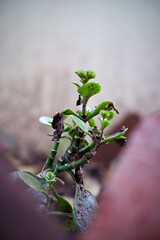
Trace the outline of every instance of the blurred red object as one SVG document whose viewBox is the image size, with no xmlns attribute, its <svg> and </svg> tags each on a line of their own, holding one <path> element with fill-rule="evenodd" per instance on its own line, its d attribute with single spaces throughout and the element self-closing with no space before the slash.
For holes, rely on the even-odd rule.
<svg viewBox="0 0 160 240">
<path fill-rule="evenodd" d="M 141 120 L 139 124 L 132 134 L 128 143 L 129 147 L 121 152 L 121 161 L 112 168 L 112 174 L 108 181 L 104 183 L 102 193 L 100 199 L 100 206 L 94 223 L 90 228 L 82 240 L 160 240 L 160 113 L 157 113 Z"/>
</svg>

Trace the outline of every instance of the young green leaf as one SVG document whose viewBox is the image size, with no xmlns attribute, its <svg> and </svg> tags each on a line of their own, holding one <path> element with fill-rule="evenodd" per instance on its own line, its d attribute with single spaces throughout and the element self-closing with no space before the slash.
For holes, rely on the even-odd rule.
<svg viewBox="0 0 160 240">
<path fill-rule="evenodd" d="M 73 127 L 70 123 L 66 122 L 64 122 L 64 123 L 66 127 L 64 128 L 64 132 L 70 132 L 71 131 Z M 61 137 L 62 139 L 62 136 Z"/>
<path fill-rule="evenodd" d="M 54 188 L 53 189 L 54 195 L 57 200 L 56 203 L 54 203 L 56 206 L 56 211 L 61 211 L 69 213 L 72 213 L 72 209 L 73 211 L 71 204 L 65 199 L 58 194 Z"/>
<path fill-rule="evenodd" d="M 66 122 L 64 122 L 65 125 L 70 127 L 71 129 L 72 127 L 72 125 L 70 123 Z"/>
<path fill-rule="evenodd" d="M 103 130 L 108 126 L 110 125 L 110 121 L 109 123 L 108 119 L 101 119 L 100 122 L 101 126 Z"/>
<path fill-rule="evenodd" d="M 114 117 L 114 112 L 105 110 L 102 110 L 101 109 L 100 114 L 104 120 L 106 117 L 109 121 L 110 120 Z"/>
<path fill-rule="evenodd" d="M 111 101 L 105 101 L 103 102 L 93 109 L 90 113 L 85 119 L 85 122 L 88 121 L 95 116 L 99 114 L 100 110 L 104 110 L 107 104 L 111 103 Z"/>
<path fill-rule="evenodd" d="M 61 114 L 69 116 L 67 115 L 73 115 L 80 119 L 82 119 L 82 118 L 70 109 L 69 108 L 64 110 L 61 112 Z"/>
<path fill-rule="evenodd" d="M 70 203 L 65 199 L 58 194 L 54 188 L 53 189 L 54 196 L 56 199 L 56 201 L 52 201 L 51 204 L 47 210 L 47 214 L 51 216 L 62 216 L 61 220 L 62 221 L 57 224 L 60 224 L 61 228 L 67 230 L 69 230 L 73 228 L 74 227 L 73 222 L 73 215 L 72 213 L 73 209 Z M 53 220 L 55 221 L 54 217 Z"/>
<path fill-rule="evenodd" d="M 54 174 L 52 173 L 54 172 L 48 171 L 45 176 L 45 179 L 48 185 L 49 184 L 51 185 L 56 182 L 56 178 Z"/>
<path fill-rule="evenodd" d="M 69 126 L 67 126 L 65 127 L 63 132 L 69 132 L 72 128 Z"/>
<path fill-rule="evenodd" d="M 81 86 L 75 82 L 72 81 L 73 84 L 79 88 Z"/>
<path fill-rule="evenodd" d="M 73 121 L 77 124 L 79 128 L 83 130 L 85 133 L 91 137 L 93 136 L 89 133 L 89 129 L 86 123 L 80 119 L 73 115 L 71 115 Z"/>
<path fill-rule="evenodd" d="M 71 138 L 70 137 L 65 135 L 61 135 L 61 138 L 59 139 L 67 139 L 71 141 L 73 139 Z"/>
<path fill-rule="evenodd" d="M 87 75 L 86 71 L 79 69 L 80 70 L 76 70 L 75 73 L 82 79 L 87 79 Z"/>
<path fill-rule="evenodd" d="M 35 175 L 29 172 L 22 171 L 18 171 L 17 174 L 25 183 L 33 189 L 40 192 L 45 193 L 46 193 L 46 191 L 42 183 L 41 182 L 42 179 L 39 178 Z"/>
<path fill-rule="evenodd" d="M 90 126 L 91 127 L 95 127 L 96 125 L 96 124 L 93 118 L 91 118 L 88 122 Z"/>
<path fill-rule="evenodd" d="M 82 189 L 81 188 L 77 183 L 76 186 L 76 192 L 74 201 L 73 218 L 74 224 L 77 231 L 83 233 L 88 227 L 92 222 L 95 216 L 95 214 L 97 207 L 97 202 L 93 194 L 92 195 L 89 191 Z"/>
<path fill-rule="evenodd" d="M 106 137 L 105 138 L 101 143 L 101 144 L 106 143 L 107 145 L 109 141 L 114 140 L 119 140 L 121 137 L 122 136 L 125 134 L 128 129 L 127 127 L 124 131 L 121 131 Z"/>
<path fill-rule="evenodd" d="M 90 79 L 94 79 L 96 76 L 95 72 L 91 70 L 87 70 L 86 74 L 87 72 L 87 78 Z"/>
<path fill-rule="evenodd" d="M 85 138 L 84 137 L 83 144 L 83 148 L 87 147 L 89 145 L 89 141 Z"/>
<path fill-rule="evenodd" d="M 100 87 L 99 83 L 94 82 L 90 82 L 88 83 L 87 83 L 78 88 L 78 93 L 87 99 L 88 99 L 92 96 L 99 93 L 101 90 L 101 85 Z"/>
<path fill-rule="evenodd" d="M 39 122 L 50 127 L 52 127 L 52 124 L 53 118 L 51 118 L 46 116 L 42 116 L 39 118 Z"/>
</svg>

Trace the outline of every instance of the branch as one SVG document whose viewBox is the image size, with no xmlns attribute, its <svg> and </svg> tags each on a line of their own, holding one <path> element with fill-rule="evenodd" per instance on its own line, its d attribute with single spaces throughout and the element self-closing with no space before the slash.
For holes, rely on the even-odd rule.
<svg viewBox="0 0 160 240">
<path fill-rule="evenodd" d="M 96 145 L 96 142 L 92 142 L 92 143 L 87 146 L 87 147 L 80 150 L 79 152 L 80 156 L 82 156 L 93 149 Z"/>
<path fill-rule="evenodd" d="M 71 170 L 84 165 L 88 163 L 88 162 L 94 154 L 94 153 L 89 152 L 87 153 L 80 159 L 76 161 L 70 162 L 72 163 L 67 163 L 64 165 L 56 165 L 54 172 L 55 175 L 59 174 L 58 173 L 67 171 L 67 172 Z"/>
<path fill-rule="evenodd" d="M 53 163 L 55 159 L 55 155 L 56 156 L 59 144 L 59 141 L 54 141 L 54 145 L 45 163 L 43 167 L 41 172 L 43 172 L 45 169 L 52 168 Z"/>
<path fill-rule="evenodd" d="M 69 171 L 78 167 L 83 166 L 83 165 L 88 163 L 88 160 L 81 158 L 80 160 L 76 161 L 74 161 L 70 163 L 60 166 L 56 166 L 55 173 L 56 174 L 57 172 L 57 174 L 61 172 Z"/>
<path fill-rule="evenodd" d="M 127 127 L 124 131 L 121 131 L 111 135 L 107 137 L 102 141 L 101 142 L 100 144 L 107 143 L 112 140 L 116 140 L 120 139 L 120 137 L 124 135 L 128 129 Z"/>
</svg>

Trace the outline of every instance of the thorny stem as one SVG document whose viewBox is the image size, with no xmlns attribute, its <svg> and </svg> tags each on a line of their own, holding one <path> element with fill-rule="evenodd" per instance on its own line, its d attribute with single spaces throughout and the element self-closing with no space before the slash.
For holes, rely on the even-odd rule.
<svg viewBox="0 0 160 240">
<path fill-rule="evenodd" d="M 65 163 L 64 165 L 59 165 L 58 163 L 54 169 L 54 173 L 55 175 L 61 172 L 68 171 L 73 170 L 71 169 L 76 169 L 76 168 L 84 165 L 88 163 L 89 159 L 93 156 L 95 150 L 93 149 L 97 149 L 101 144 L 111 141 L 109 140 L 115 140 L 122 136 L 127 130 L 126 128 L 123 132 L 118 132 L 114 134 L 107 137 L 99 143 L 94 142 L 85 148 L 79 151 L 79 155 L 82 157 L 79 160 L 73 161 L 69 163 Z"/>
<path fill-rule="evenodd" d="M 59 141 L 54 141 L 54 145 L 49 156 L 47 161 L 46 168 L 51 168 L 54 160 L 55 160 L 55 158 L 59 144 Z"/>
<path fill-rule="evenodd" d="M 76 161 L 73 161 L 69 163 L 67 163 L 63 165 L 59 165 L 57 164 L 55 168 L 53 170 L 54 174 L 56 175 L 61 172 L 66 172 L 67 170 L 67 172 L 73 169 L 77 169 L 76 168 L 84 165 L 88 163 L 88 162 L 95 153 L 94 150 L 93 152 L 89 152 L 85 154 L 82 158 Z"/>
<path fill-rule="evenodd" d="M 64 164 L 66 165 L 56 166 L 54 173 L 57 174 L 61 172 L 69 171 L 76 168 L 80 166 L 84 166 L 83 165 L 88 163 L 88 160 L 86 159 L 81 158 L 80 160 L 74 161 L 70 163 L 66 164 L 68 163 Z"/>
<path fill-rule="evenodd" d="M 77 151 L 78 153 L 81 147 L 82 141 L 84 136 L 84 132 L 79 129 L 78 128 L 78 132 L 77 134 L 74 138 L 70 145 L 66 151 L 63 157 L 60 158 L 58 162 L 58 165 L 61 165 L 69 162 L 72 161 L 72 157 L 73 159 L 75 154 L 76 156 Z"/>
<path fill-rule="evenodd" d="M 122 136 L 127 130 L 126 128 L 125 130 L 121 132 L 121 131 L 107 137 L 105 139 L 100 142 L 96 143 L 95 141 L 90 144 L 90 145 L 83 149 L 79 150 L 79 156 L 82 157 L 78 160 L 77 161 L 75 156 L 75 158 L 76 159 L 71 162 L 67 162 L 63 164 L 59 164 L 59 161 L 56 165 L 53 170 L 55 175 L 56 175 L 61 172 L 65 172 L 65 171 L 69 172 L 73 169 L 75 169 L 84 165 L 88 163 L 89 159 L 95 154 L 95 152 L 101 144 L 109 142 L 111 140 L 116 140 Z M 74 155 L 73 154 L 72 152 L 70 157 Z"/>
<path fill-rule="evenodd" d="M 96 149 L 98 149 L 98 148 L 101 144 L 109 142 L 111 140 L 116 140 L 124 134 L 127 130 L 126 128 L 125 130 L 121 132 L 121 131 L 107 137 L 99 143 L 94 142 L 87 147 L 79 151 L 79 155 L 82 157 L 79 160 L 73 161 L 69 163 L 65 163 L 64 165 L 58 165 L 58 163 L 54 169 L 54 174 L 56 175 L 61 172 L 69 171 L 73 169 L 75 169 L 84 165 L 87 164 L 90 159 L 94 154 Z"/>
<path fill-rule="evenodd" d="M 80 156 L 82 156 L 93 149 L 96 145 L 96 142 L 92 142 L 92 143 L 87 146 L 87 147 L 80 150 L 79 152 Z"/>
<path fill-rule="evenodd" d="M 59 141 L 54 141 L 54 145 L 45 163 L 41 171 L 42 173 L 45 169 L 52 168 L 53 163 L 55 159 L 55 155 L 56 156 L 59 145 Z"/>
</svg>

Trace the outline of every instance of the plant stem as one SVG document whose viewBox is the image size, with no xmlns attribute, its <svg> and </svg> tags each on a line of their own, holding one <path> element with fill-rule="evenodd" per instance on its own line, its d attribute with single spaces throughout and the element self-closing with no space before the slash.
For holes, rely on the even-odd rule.
<svg viewBox="0 0 160 240">
<path fill-rule="evenodd" d="M 77 161 L 73 161 L 73 162 L 67 164 L 67 163 L 64 165 L 59 166 L 58 164 L 56 167 L 54 173 L 56 175 L 61 172 L 69 171 L 78 167 L 83 166 L 83 165 L 88 163 L 88 159 L 81 158 L 81 159 Z"/>
<path fill-rule="evenodd" d="M 87 147 L 80 150 L 79 152 L 80 156 L 82 156 L 86 153 L 93 149 L 96 145 L 96 142 L 92 142 L 92 143 L 87 146 Z"/>
<path fill-rule="evenodd" d="M 77 134 L 74 138 L 69 147 L 66 151 L 63 157 L 60 158 L 58 162 L 58 165 L 61 165 L 69 162 L 71 158 L 78 150 L 81 145 L 82 139 L 84 135 L 84 132 L 79 129 L 78 128 L 78 132 Z"/>
<path fill-rule="evenodd" d="M 86 111 L 86 107 L 88 100 L 89 99 L 84 97 L 83 99 L 82 112 L 82 117 L 84 120 L 86 116 L 85 115 Z"/>
<path fill-rule="evenodd" d="M 52 168 L 53 162 L 55 159 L 55 158 L 59 144 L 59 141 L 54 141 L 54 145 L 51 151 L 45 164 L 43 169 L 45 169 Z"/>
</svg>

